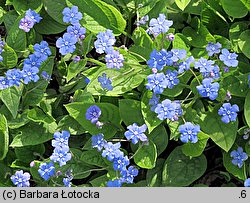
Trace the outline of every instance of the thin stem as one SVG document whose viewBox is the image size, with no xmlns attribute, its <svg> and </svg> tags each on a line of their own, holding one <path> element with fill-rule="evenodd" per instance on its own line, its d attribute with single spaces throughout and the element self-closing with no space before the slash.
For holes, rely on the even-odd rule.
<svg viewBox="0 0 250 203">
<path fill-rule="evenodd" d="M 200 85 L 201 85 L 201 81 L 200 83 L 199 79 L 192 69 L 191 68 L 189 69 L 195 77 L 196 79 L 199 84 Z"/>
<path fill-rule="evenodd" d="M 79 173 L 73 174 L 74 176 L 79 175 L 81 175 L 89 172 L 98 171 L 106 170 L 109 168 L 107 167 L 104 168 L 92 169 Z"/>
<path fill-rule="evenodd" d="M 109 141 L 120 142 L 128 142 L 128 140 L 122 139 L 112 139 Z"/>
<path fill-rule="evenodd" d="M 87 58 L 87 61 L 94 63 L 101 66 L 105 66 L 105 64 L 99 61 L 92 58 Z"/>
<path fill-rule="evenodd" d="M 186 100 L 187 102 L 187 100 L 192 93 L 192 91 L 190 91 L 188 95 L 186 97 L 181 103 L 182 105 Z"/>
<path fill-rule="evenodd" d="M 134 52 L 130 51 L 127 51 L 133 55 L 137 56 L 144 60 L 146 63 L 147 61 L 147 59 L 146 59 L 142 56 Z"/>
<path fill-rule="evenodd" d="M 136 151 L 129 159 L 132 159 L 138 152 L 143 146 L 141 143 Z"/>
<path fill-rule="evenodd" d="M 28 94 L 33 91 L 45 83 L 41 83 L 39 84 L 33 88 L 27 91 L 23 96 L 24 99 L 27 95 Z"/>
</svg>

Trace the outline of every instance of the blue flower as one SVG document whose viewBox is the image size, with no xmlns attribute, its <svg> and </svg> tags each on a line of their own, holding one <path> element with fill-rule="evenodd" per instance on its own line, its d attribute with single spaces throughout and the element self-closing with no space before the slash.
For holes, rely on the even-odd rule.
<svg viewBox="0 0 250 203">
<path fill-rule="evenodd" d="M 64 8 L 63 13 L 62 11 L 63 17 L 63 22 L 67 23 L 71 23 L 72 25 L 77 24 L 80 22 L 78 21 L 82 19 L 82 13 L 80 12 L 78 12 L 78 7 L 76 6 L 72 6 L 71 10 L 69 7 Z"/>
<path fill-rule="evenodd" d="M 112 46 L 113 46 L 116 40 L 114 35 L 113 34 L 112 30 L 107 29 L 105 32 L 99 32 L 97 35 L 97 39 L 94 43 L 95 48 L 97 53 L 101 54 L 105 52 L 108 53 L 109 50 L 113 48 Z"/>
<path fill-rule="evenodd" d="M 68 33 L 77 38 L 77 39 L 84 35 L 86 32 L 86 28 L 81 27 L 81 25 L 79 24 L 74 24 L 76 25 L 68 26 L 67 29 L 67 33 Z"/>
<path fill-rule="evenodd" d="M 208 52 L 208 56 L 214 56 L 212 55 L 220 53 L 220 48 L 221 50 L 222 45 L 218 42 L 215 44 L 211 42 L 210 41 L 206 47 L 206 51 Z"/>
<path fill-rule="evenodd" d="M 23 66 L 25 67 L 36 68 L 40 68 L 42 61 L 42 59 L 34 54 L 29 55 L 29 58 L 24 59 L 24 61 Z"/>
<path fill-rule="evenodd" d="M 40 70 L 36 67 L 34 67 L 24 66 L 22 72 L 21 70 L 22 74 L 22 77 L 24 85 L 25 84 L 27 84 L 32 81 L 37 82 L 39 80 L 39 76 L 37 75 L 39 71 Z"/>
<path fill-rule="evenodd" d="M 54 149 L 53 153 L 50 157 L 50 159 L 54 162 L 58 162 L 60 166 L 60 167 L 67 164 L 65 163 L 70 160 L 72 156 L 71 157 L 71 153 L 67 153 L 69 152 L 69 148 L 68 146 L 64 146 L 62 147 L 58 147 Z"/>
<path fill-rule="evenodd" d="M 121 187 L 122 183 L 120 179 L 114 179 L 116 180 L 111 181 L 113 180 L 109 180 L 107 183 L 107 186 L 110 187 Z"/>
<path fill-rule="evenodd" d="M 123 152 L 120 151 L 120 148 L 121 144 L 119 143 L 114 144 L 110 142 L 107 142 L 104 146 L 104 150 L 102 152 L 102 157 L 108 157 L 106 158 L 110 161 L 113 161 L 115 157 L 116 158 L 120 156 L 123 155 Z"/>
<path fill-rule="evenodd" d="M 229 103 L 224 103 L 220 109 L 218 110 L 218 114 L 223 117 L 220 119 L 225 123 L 229 123 L 231 121 L 236 121 L 237 117 L 237 112 L 239 112 L 239 108 L 237 104 L 232 105 Z"/>
<path fill-rule="evenodd" d="M 177 78 L 178 72 L 176 70 L 172 71 L 169 69 L 166 71 L 166 80 L 168 81 L 167 88 L 173 89 L 172 88 L 179 83 L 179 79 Z"/>
<path fill-rule="evenodd" d="M 30 185 L 29 181 L 30 179 L 30 174 L 27 172 L 23 173 L 23 170 L 19 170 L 21 171 L 16 171 L 15 175 L 12 175 L 10 178 L 14 185 L 16 185 L 18 187 L 29 187 Z"/>
<path fill-rule="evenodd" d="M 9 83 L 6 77 L 0 76 L 0 90 L 6 89 L 6 88 L 10 87 L 9 84 Z"/>
<path fill-rule="evenodd" d="M 238 149 L 237 150 L 233 150 L 230 154 L 230 155 L 233 159 L 232 158 L 232 163 L 240 168 L 243 166 L 243 162 L 248 159 L 248 155 L 244 152 L 243 153 L 243 149 L 242 147 L 238 147 Z"/>
<path fill-rule="evenodd" d="M 101 115 L 101 110 L 97 105 L 93 105 L 91 106 L 87 109 L 87 110 L 85 115 L 86 119 L 91 121 L 91 123 L 96 123 Z"/>
<path fill-rule="evenodd" d="M 36 13 L 36 11 L 29 9 L 28 9 L 25 14 L 25 16 L 27 16 L 33 20 L 34 24 L 37 23 L 39 23 L 42 19 L 43 18 L 39 15 L 41 14 Z"/>
<path fill-rule="evenodd" d="M 179 117 L 183 115 L 183 111 L 181 107 L 181 102 L 177 100 L 175 101 L 172 102 L 172 103 L 174 106 L 175 111 L 175 115 L 170 119 L 173 121 L 175 121 L 179 119 Z"/>
<path fill-rule="evenodd" d="M 71 187 L 71 183 L 69 178 L 63 178 L 63 183 L 65 187 Z"/>
<path fill-rule="evenodd" d="M 70 133 L 67 131 L 63 130 L 60 134 L 60 132 L 55 132 L 54 135 L 54 140 L 52 140 L 52 146 L 56 148 L 66 146 L 68 146 L 69 136 L 70 138 Z"/>
<path fill-rule="evenodd" d="M 157 116 L 160 120 L 164 120 L 168 118 L 168 119 L 172 120 L 176 114 L 175 109 L 176 109 L 176 105 L 175 104 L 170 101 L 172 100 L 166 99 L 164 100 L 160 103 L 159 103 L 155 109 L 155 113 L 159 114 Z"/>
<path fill-rule="evenodd" d="M 164 88 L 166 88 L 168 84 L 168 80 L 167 80 L 165 75 L 162 73 L 158 73 L 154 74 L 149 74 L 151 75 L 147 76 L 148 82 L 146 85 L 146 88 L 150 90 L 154 90 L 152 91 L 156 94 L 161 94 L 164 90 Z"/>
<path fill-rule="evenodd" d="M 34 55 L 37 57 L 40 57 L 42 62 L 43 61 L 44 61 L 52 54 L 48 44 L 46 41 L 41 41 L 41 43 L 39 44 L 35 44 L 34 47 L 33 46 L 35 53 L 34 51 Z"/>
<path fill-rule="evenodd" d="M 172 60 L 174 62 L 178 62 L 178 61 L 183 59 L 186 58 L 187 53 L 185 49 L 172 49 L 171 52 L 173 53 Z"/>
<path fill-rule="evenodd" d="M 127 156 L 118 156 L 120 157 L 115 157 L 113 160 L 113 166 L 114 170 L 118 170 L 121 171 L 126 170 L 126 166 L 128 166 L 130 162 Z"/>
<path fill-rule="evenodd" d="M 40 164 L 38 172 L 43 179 L 47 181 L 49 178 L 55 174 L 55 168 L 53 163 L 51 161 L 50 163 L 46 164 L 48 163 L 44 163 Z"/>
<path fill-rule="evenodd" d="M 112 50 L 110 51 L 109 51 L 107 55 L 105 57 L 106 64 L 107 68 L 111 68 L 114 69 L 112 68 L 120 69 L 123 65 L 124 58 L 122 54 L 120 54 L 118 50 L 117 51 L 113 50 Z"/>
<path fill-rule="evenodd" d="M 9 86 L 17 85 L 18 86 L 20 85 L 22 77 L 22 73 L 19 69 L 13 68 L 15 69 L 10 69 L 5 73 L 6 77 L 6 78 L 8 81 Z"/>
<path fill-rule="evenodd" d="M 21 19 L 19 24 L 19 28 L 25 31 L 25 32 L 29 32 L 32 27 L 33 29 L 34 23 L 33 19 L 29 18 L 31 17 L 25 16 L 25 17 Z"/>
<path fill-rule="evenodd" d="M 246 187 L 250 187 L 250 178 L 247 178 L 244 182 L 244 186 Z"/>
<path fill-rule="evenodd" d="M 249 73 L 248 77 L 249 89 L 250 87 L 250 75 Z"/>
<path fill-rule="evenodd" d="M 179 129 L 178 129 L 181 134 L 180 140 L 185 143 L 188 143 L 190 141 L 192 143 L 196 143 L 198 140 L 197 134 L 200 132 L 200 126 L 198 125 L 194 125 L 190 122 L 186 122 L 185 124 L 179 126 Z"/>
<path fill-rule="evenodd" d="M 140 20 L 136 23 L 137 26 L 144 25 L 145 25 L 148 20 L 149 20 L 149 16 L 147 14 L 146 16 L 142 16 Z"/>
<path fill-rule="evenodd" d="M 227 49 L 223 48 L 225 49 L 222 49 L 222 54 L 219 55 L 219 58 L 226 66 L 231 67 L 237 67 L 238 65 L 238 60 L 236 59 L 238 56 L 237 54 L 233 52 L 234 53 L 230 53 Z"/>
<path fill-rule="evenodd" d="M 205 78 L 202 82 L 202 85 L 200 85 L 196 87 L 199 92 L 199 94 L 203 97 L 209 97 L 209 99 L 214 100 L 217 98 L 218 94 L 219 87 L 219 83 L 218 82 L 212 83 L 211 83 L 213 79 L 209 78 Z"/>
<path fill-rule="evenodd" d="M 102 76 L 98 76 L 98 81 L 103 89 L 108 91 L 112 91 L 113 90 L 112 81 L 110 78 L 107 78 L 106 73 L 103 73 Z"/>
<path fill-rule="evenodd" d="M 163 49 L 159 52 L 158 52 L 155 50 L 152 51 L 150 55 L 150 59 L 147 62 L 148 66 L 151 68 L 158 68 L 156 69 L 161 70 L 165 67 L 163 66 L 169 66 L 173 65 L 173 61 L 172 59 L 173 53 L 164 49 Z"/>
<path fill-rule="evenodd" d="M 119 173 L 122 175 L 121 180 L 123 182 L 125 182 L 129 184 L 132 184 L 134 180 L 134 177 L 137 176 L 139 171 L 134 166 L 130 166 L 127 170 L 124 170 Z"/>
<path fill-rule="evenodd" d="M 196 67 L 198 69 L 199 67 L 201 74 L 202 72 L 203 78 L 205 74 L 206 76 L 206 74 L 211 72 L 212 66 L 214 63 L 214 61 L 205 59 L 206 58 L 201 57 L 196 63 L 195 61 L 195 69 Z"/>
<path fill-rule="evenodd" d="M 207 76 L 212 78 L 215 79 L 219 79 L 220 77 L 220 69 L 218 65 L 216 65 L 212 66 L 212 69 L 210 70 L 210 74 Z"/>
<path fill-rule="evenodd" d="M 92 147 L 94 148 L 98 148 L 96 149 L 100 152 L 103 148 L 106 143 L 107 143 L 105 139 L 104 140 L 104 135 L 100 133 L 100 134 L 95 135 L 91 137 L 92 143 Z"/>
<path fill-rule="evenodd" d="M 157 19 L 153 18 L 150 20 L 149 24 L 150 28 L 149 26 L 149 32 L 153 34 L 154 34 L 155 37 L 161 33 L 166 33 L 169 29 L 169 27 L 173 25 L 173 21 L 169 20 L 166 20 L 166 16 L 163 14 L 159 14 L 159 17 Z"/>
<path fill-rule="evenodd" d="M 134 124 L 130 125 L 126 128 L 129 130 L 124 133 L 125 137 L 129 140 L 132 140 L 132 143 L 135 144 L 140 140 L 143 142 L 147 142 L 148 140 L 147 136 L 144 134 L 147 129 L 147 125 L 145 124 L 141 125 L 143 126 L 138 126 L 136 123 L 132 123 Z"/>
<path fill-rule="evenodd" d="M 160 97 L 155 94 L 153 94 L 151 99 L 149 101 L 149 105 L 151 105 L 151 109 L 150 107 L 151 111 L 154 111 L 158 103 L 159 103 Z"/>
<path fill-rule="evenodd" d="M 75 51 L 76 47 L 75 45 L 77 41 L 77 38 L 72 36 L 72 35 L 68 33 L 64 33 L 63 36 L 63 37 L 58 38 L 56 42 L 56 47 L 59 48 L 59 52 L 63 55 L 65 55 L 69 53 L 73 53 Z"/>
<path fill-rule="evenodd" d="M 184 70 L 189 70 L 190 68 L 191 63 L 193 63 L 195 61 L 193 56 L 192 56 L 188 58 L 187 59 L 187 60 L 180 63 L 178 67 L 178 72 L 179 74 L 184 72 Z"/>
<path fill-rule="evenodd" d="M 51 77 L 46 71 L 42 71 L 41 76 L 43 78 L 48 81 L 52 80 L 51 79 Z"/>
</svg>

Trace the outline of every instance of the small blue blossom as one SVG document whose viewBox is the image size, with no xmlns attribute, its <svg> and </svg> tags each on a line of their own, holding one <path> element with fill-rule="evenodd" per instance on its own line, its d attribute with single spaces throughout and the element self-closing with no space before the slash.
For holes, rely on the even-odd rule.
<svg viewBox="0 0 250 203">
<path fill-rule="evenodd" d="M 250 178 L 247 178 L 244 182 L 244 187 L 250 187 Z"/>
<path fill-rule="evenodd" d="M 196 63 L 195 61 L 195 68 L 197 69 L 199 68 L 201 73 L 204 73 L 202 74 L 209 72 L 209 74 L 212 68 L 213 63 L 214 65 L 214 61 L 205 59 L 206 58 L 201 57 Z"/>
<path fill-rule="evenodd" d="M 34 54 L 30 54 L 29 57 L 29 58 L 24 59 L 23 67 L 38 68 L 40 68 L 42 61 L 42 59 Z"/>
<path fill-rule="evenodd" d="M 136 26 L 145 25 L 149 19 L 149 17 L 147 14 L 146 16 L 142 16 L 140 20 L 135 24 L 138 25 Z"/>
<path fill-rule="evenodd" d="M 110 187 L 121 187 L 122 183 L 120 179 L 114 179 L 116 180 L 111 181 L 113 180 L 109 180 L 107 183 L 107 186 Z"/>
<path fill-rule="evenodd" d="M 250 87 L 250 75 L 249 73 L 248 77 L 249 89 Z"/>
<path fill-rule="evenodd" d="M 107 143 L 105 139 L 104 140 L 104 135 L 100 133 L 100 134 L 94 135 L 91 137 L 92 143 L 92 147 L 94 148 L 98 148 L 96 149 L 100 152 L 103 148 L 106 143 Z"/>
<path fill-rule="evenodd" d="M 185 49 L 172 49 L 171 52 L 173 53 L 172 60 L 174 62 L 178 62 L 178 61 L 183 59 L 186 58 L 187 53 Z"/>
<path fill-rule="evenodd" d="M 115 157 L 116 158 L 120 156 L 123 155 L 123 152 L 120 151 L 121 144 L 120 143 L 116 143 L 114 144 L 111 142 L 107 142 L 104 146 L 104 150 L 102 152 L 102 157 L 108 157 L 106 158 L 110 161 L 113 161 Z"/>
<path fill-rule="evenodd" d="M 149 101 L 149 105 L 151 105 L 151 109 L 150 107 L 151 111 L 154 111 L 158 103 L 159 103 L 160 97 L 155 94 L 153 94 L 151 99 Z"/>
<path fill-rule="evenodd" d="M 134 176 L 135 177 L 137 176 L 139 171 L 134 166 L 130 166 L 127 170 L 124 170 L 119 173 L 122 175 L 121 180 L 123 182 L 125 182 L 129 184 L 132 184 L 134 180 Z"/>
<path fill-rule="evenodd" d="M 168 118 L 168 119 L 172 120 L 176 114 L 175 110 L 176 107 L 177 106 L 170 101 L 172 100 L 166 99 L 164 100 L 160 103 L 159 103 L 155 109 L 155 113 L 159 114 L 157 116 L 160 120 L 164 120 Z"/>
<path fill-rule="evenodd" d="M 209 78 L 205 78 L 202 82 L 202 85 L 200 85 L 196 87 L 199 93 L 202 97 L 209 97 L 209 99 L 214 100 L 217 98 L 218 94 L 219 87 L 219 83 L 218 82 L 212 83 L 211 83 L 213 79 Z"/>
<path fill-rule="evenodd" d="M 30 83 L 32 81 L 37 82 L 39 80 L 39 76 L 37 75 L 39 71 L 40 70 L 36 67 L 34 67 L 24 66 L 22 72 L 21 70 L 22 75 L 23 83 L 26 84 Z"/>
<path fill-rule="evenodd" d="M 71 183 L 70 179 L 66 177 L 67 178 L 63 178 L 63 183 L 65 187 L 71 187 Z"/>
<path fill-rule="evenodd" d="M 27 16 L 33 20 L 34 24 L 37 23 L 39 23 L 42 19 L 43 18 L 39 15 L 41 14 L 36 13 L 36 11 L 29 9 L 28 9 L 25 14 Z"/>
<path fill-rule="evenodd" d="M 97 53 L 101 54 L 105 52 L 108 53 L 109 50 L 113 48 L 112 46 L 113 46 L 116 40 L 114 35 L 113 34 L 112 30 L 107 29 L 105 32 L 99 32 L 97 35 L 97 39 L 94 43 L 95 48 Z"/>
<path fill-rule="evenodd" d="M 174 106 L 175 111 L 175 115 L 171 118 L 172 121 L 176 121 L 180 118 L 179 117 L 183 115 L 183 111 L 181 107 L 181 102 L 177 100 L 175 101 L 172 102 L 172 103 Z"/>
<path fill-rule="evenodd" d="M 212 55 L 220 53 L 220 48 L 221 50 L 222 45 L 218 42 L 215 44 L 211 42 L 210 41 L 206 47 L 206 51 L 208 52 L 208 56 L 214 56 Z"/>
<path fill-rule="evenodd" d="M 38 172 L 43 179 L 47 181 L 49 178 L 55 174 L 55 168 L 53 163 L 51 162 L 49 163 L 44 163 L 40 164 Z"/>
<path fill-rule="evenodd" d="M 33 19 L 29 18 L 31 17 L 25 16 L 25 17 L 21 19 L 19 24 L 19 28 L 25 31 L 25 32 L 29 32 L 32 27 L 33 29 L 34 23 Z"/>
<path fill-rule="evenodd" d="M 230 154 L 230 155 L 233 159 L 232 158 L 232 163 L 240 168 L 243 166 L 244 161 L 248 159 L 248 155 L 244 152 L 243 153 L 243 149 L 242 147 L 238 147 L 238 149 L 237 150 L 233 150 Z"/>
<path fill-rule="evenodd" d="M 6 77 L 6 78 L 8 81 L 9 86 L 15 86 L 13 85 L 20 86 L 21 81 L 22 77 L 22 73 L 19 69 L 13 68 L 15 69 L 10 69 L 5 73 Z"/>
<path fill-rule="evenodd" d="M 108 53 L 105 57 L 106 64 L 107 68 L 111 68 L 112 69 L 114 68 L 119 69 L 123 66 L 124 58 L 122 54 L 121 55 L 117 49 L 117 51 L 112 49 L 112 50 L 108 52 Z"/>
<path fill-rule="evenodd" d="M 144 134 L 147 129 L 147 125 L 145 124 L 141 125 L 143 126 L 138 126 L 136 123 L 132 123 L 134 124 L 130 125 L 126 128 L 129 130 L 124 133 L 125 137 L 129 140 L 132 140 L 132 143 L 135 144 L 140 140 L 143 142 L 147 142 L 148 140 L 147 136 Z"/>
<path fill-rule="evenodd" d="M 69 152 L 69 148 L 68 146 L 64 146 L 60 148 L 59 147 L 55 148 L 52 155 L 50 156 L 50 160 L 52 160 L 54 162 L 58 162 L 60 166 L 60 167 L 67 164 L 65 163 L 70 160 L 72 156 L 71 153 L 67 153 Z"/>
<path fill-rule="evenodd" d="M 227 49 L 224 49 L 226 48 L 222 49 L 222 53 L 219 56 L 219 58 L 226 66 L 231 67 L 236 67 L 238 66 L 238 62 L 237 58 L 238 56 L 237 54 L 233 52 L 234 53 L 230 53 Z"/>
<path fill-rule="evenodd" d="M 168 85 L 168 80 L 167 80 L 165 75 L 162 73 L 157 73 L 155 74 L 149 74 L 151 75 L 147 76 L 148 82 L 146 85 L 146 88 L 150 90 L 154 90 L 152 91 L 156 94 L 161 94 Z"/>
<path fill-rule="evenodd" d="M 66 146 L 68 146 L 69 136 L 70 138 L 70 133 L 67 131 L 63 130 L 62 132 L 55 132 L 54 135 L 54 139 L 52 141 L 52 146 L 56 148 Z"/>
<path fill-rule="evenodd" d="M 42 71 L 41 76 L 42 78 L 48 81 L 52 80 L 51 79 L 51 77 L 46 71 Z"/>
<path fill-rule="evenodd" d="M 118 170 L 121 171 L 126 170 L 126 165 L 127 167 L 130 163 L 130 162 L 127 156 L 118 156 L 120 157 L 115 157 L 113 160 L 113 166 L 114 170 Z"/>
<path fill-rule="evenodd" d="M 190 65 L 193 63 L 194 63 L 195 60 L 193 56 L 190 56 L 186 61 L 182 61 L 179 65 L 178 68 L 178 72 L 179 74 L 184 72 L 185 70 L 189 70 L 190 69 Z"/>
<path fill-rule="evenodd" d="M 157 68 L 157 70 L 161 70 L 165 67 L 163 66 L 172 66 L 173 64 L 173 59 L 172 61 L 173 53 L 170 51 L 168 51 L 164 49 L 163 49 L 159 52 L 158 52 L 155 50 L 152 51 L 150 55 L 150 59 L 147 62 L 147 63 L 150 68 Z"/>
<path fill-rule="evenodd" d="M 76 25 L 68 26 L 67 29 L 67 33 L 68 33 L 77 38 L 77 39 L 84 35 L 86 32 L 86 28 L 80 26 L 82 25 L 78 24 L 74 24 Z"/>
<path fill-rule="evenodd" d="M 152 18 L 149 23 L 149 32 L 153 34 L 155 37 L 159 35 L 161 33 L 166 33 L 173 24 L 173 21 L 169 20 L 166 20 L 166 16 L 163 14 L 159 14 L 159 16 L 156 20 L 156 18 Z"/>
<path fill-rule="evenodd" d="M 207 77 L 210 77 L 214 79 L 219 79 L 220 77 L 220 69 L 218 65 L 216 65 L 212 66 L 212 69 L 210 71 L 210 75 Z"/>
<path fill-rule="evenodd" d="M 29 183 L 30 178 L 30 174 L 27 172 L 23 173 L 23 170 L 19 170 L 21 171 L 16 171 L 14 176 L 13 174 L 10 178 L 14 185 L 16 185 L 18 187 L 29 187 L 30 185 L 30 181 Z"/>
<path fill-rule="evenodd" d="M 113 90 L 112 81 L 110 78 L 107 78 L 106 73 L 103 73 L 102 76 L 98 76 L 98 81 L 103 89 L 108 91 L 112 91 Z"/>
<path fill-rule="evenodd" d="M 218 110 L 218 114 L 223 117 L 221 119 L 224 123 L 228 123 L 232 121 L 236 121 L 237 117 L 237 112 L 239 112 L 239 108 L 237 104 L 232 105 L 229 103 L 224 103 L 220 109 Z"/>
<path fill-rule="evenodd" d="M 44 61 L 52 54 L 48 44 L 46 41 L 41 41 L 40 44 L 36 44 L 33 46 L 35 53 L 34 51 L 34 55 L 37 57 L 40 57 L 42 62 L 43 61 Z"/>
<path fill-rule="evenodd" d="M 179 129 L 178 129 L 181 134 L 180 140 L 185 143 L 188 143 L 190 141 L 192 143 L 196 143 L 198 140 L 197 134 L 200 132 L 200 127 L 199 125 L 195 125 L 190 122 L 186 122 L 185 124 L 179 126 Z"/>
<path fill-rule="evenodd" d="M 177 78 L 178 72 L 176 70 L 172 71 L 169 69 L 166 71 L 166 80 L 168 81 L 167 88 L 171 89 L 176 85 L 179 83 L 179 79 Z"/>
<path fill-rule="evenodd" d="M 6 89 L 6 88 L 10 87 L 9 84 L 9 83 L 6 77 L 0 76 L 0 90 Z"/>
<path fill-rule="evenodd" d="M 78 12 L 78 7 L 76 6 L 72 6 L 71 10 L 69 7 L 64 8 L 63 13 L 62 11 L 63 17 L 63 22 L 67 23 L 71 23 L 73 25 L 77 24 L 80 22 L 78 21 L 82 19 L 82 13 L 80 12 Z"/>
<path fill-rule="evenodd" d="M 68 33 L 64 33 L 63 36 L 63 37 L 58 38 L 56 42 L 56 47 L 59 48 L 59 52 L 63 55 L 65 55 L 69 53 L 73 53 L 75 51 L 76 47 L 75 45 L 77 41 L 77 38 L 72 36 L 72 35 Z"/>
<path fill-rule="evenodd" d="M 87 110 L 85 115 L 87 120 L 90 120 L 92 124 L 93 123 L 96 123 L 101 115 L 101 110 L 97 105 L 94 105 L 90 106 Z"/>
</svg>

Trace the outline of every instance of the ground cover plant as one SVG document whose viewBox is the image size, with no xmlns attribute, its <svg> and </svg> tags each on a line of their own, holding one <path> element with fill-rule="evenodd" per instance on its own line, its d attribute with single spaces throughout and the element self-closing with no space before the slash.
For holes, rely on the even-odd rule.
<svg viewBox="0 0 250 203">
<path fill-rule="evenodd" d="M 23 187 L 56 187 L 60 186 L 71 187 L 166 187 L 170 186 L 183 187 L 203 186 L 234 187 L 250 186 L 250 86 L 250 24 L 249 17 L 250 2 L 246 0 L 117 0 L 5 0 L 0 0 L 0 21 L 1 25 L 0 60 L 0 186 Z"/>
</svg>

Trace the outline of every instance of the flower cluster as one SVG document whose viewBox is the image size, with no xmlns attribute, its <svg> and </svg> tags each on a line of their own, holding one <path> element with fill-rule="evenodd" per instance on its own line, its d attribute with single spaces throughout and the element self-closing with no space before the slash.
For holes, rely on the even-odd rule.
<svg viewBox="0 0 250 203">
<path fill-rule="evenodd" d="M 232 158 L 232 163 L 240 168 L 243 166 L 244 161 L 248 159 L 248 157 L 247 153 L 243 152 L 243 148 L 242 147 L 238 147 L 238 149 L 237 150 L 233 150 L 230 154 L 230 155 L 233 159 Z"/>
<path fill-rule="evenodd" d="M 85 38 L 86 28 L 82 27 L 79 22 L 82 18 L 82 13 L 80 12 L 78 12 L 78 7 L 76 6 L 72 6 L 71 10 L 69 7 L 64 8 L 63 13 L 62 11 L 63 16 L 63 20 L 65 23 L 69 23 L 72 24 L 67 27 L 67 32 L 63 34 L 63 36 L 57 39 L 56 43 L 56 47 L 59 48 L 59 52 L 63 55 L 65 55 L 69 53 L 73 53 L 75 51 L 76 47 L 76 43 L 79 42 Z"/>
<path fill-rule="evenodd" d="M 30 178 L 30 174 L 27 172 L 23 173 L 23 170 L 19 170 L 21 171 L 16 171 L 14 176 L 13 174 L 10 178 L 14 185 L 16 185 L 18 187 L 29 187 L 30 185 L 30 181 L 29 183 Z"/>
<path fill-rule="evenodd" d="M 24 59 L 23 65 L 23 69 L 21 70 L 17 68 L 11 69 L 10 69 L 5 73 L 5 77 L 1 76 L 0 79 L 0 90 L 2 90 L 11 87 L 15 85 L 19 87 L 22 81 L 25 84 L 27 84 L 33 81 L 33 82 L 37 82 L 39 79 L 38 73 L 42 63 L 51 55 L 51 51 L 47 42 L 43 41 L 39 44 L 35 44 L 33 48 L 34 48 L 34 53 L 29 55 L 28 58 Z"/>
<path fill-rule="evenodd" d="M 108 181 L 107 186 L 110 187 L 120 187 L 123 183 L 132 184 L 134 179 L 134 177 L 138 175 L 138 169 L 137 169 L 133 166 L 129 166 L 130 163 L 129 159 L 128 158 L 120 149 L 121 145 L 120 142 L 113 144 L 112 142 L 108 142 L 104 139 L 104 135 L 102 134 L 98 134 L 93 136 L 92 137 L 92 147 L 97 149 L 100 153 L 102 150 L 102 157 L 106 157 L 110 162 L 113 162 L 113 167 L 116 171 L 120 172 L 120 176 L 116 178 L 118 179 Z"/>
<path fill-rule="evenodd" d="M 33 10 L 30 9 L 25 12 L 25 17 L 20 20 L 19 24 L 19 28 L 25 31 L 25 32 L 29 32 L 32 27 L 33 29 L 33 26 L 37 23 L 39 23 L 42 19 L 42 17 L 37 13 Z"/>
</svg>

